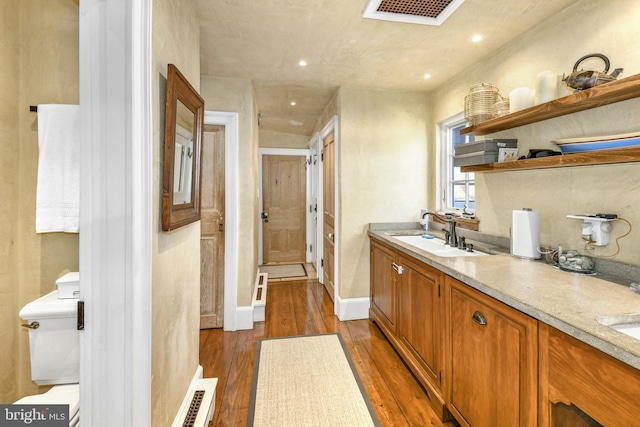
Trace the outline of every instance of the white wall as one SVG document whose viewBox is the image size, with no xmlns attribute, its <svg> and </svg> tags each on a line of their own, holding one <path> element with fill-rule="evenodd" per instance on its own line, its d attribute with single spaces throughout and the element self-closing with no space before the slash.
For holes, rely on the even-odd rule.
<svg viewBox="0 0 640 427">
<path fill-rule="evenodd" d="M 259 146 L 262 148 L 282 148 L 301 149 L 308 148 L 309 136 L 262 130 L 259 130 Z"/>
</svg>

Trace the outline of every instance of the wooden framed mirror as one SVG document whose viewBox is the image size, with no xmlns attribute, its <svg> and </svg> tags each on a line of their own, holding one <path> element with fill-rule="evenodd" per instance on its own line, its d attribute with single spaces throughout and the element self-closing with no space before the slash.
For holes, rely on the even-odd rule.
<svg viewBox="0 0 640 427">
<path fill-rule="evenodd" d="M 162 215 L 162 231 L 170 231 L 196 221 L 200 220 L 200 164 L 204 111 L 204 101 L 180 72 L 174 64 L 168 64 L 164 157 Z"/>
</svg>

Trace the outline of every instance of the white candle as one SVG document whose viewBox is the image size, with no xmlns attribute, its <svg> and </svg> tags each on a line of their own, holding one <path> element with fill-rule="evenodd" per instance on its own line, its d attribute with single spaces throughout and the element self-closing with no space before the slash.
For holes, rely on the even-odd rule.
<svg viewBox="0 0 640 427">
<path fill-rule="evenodd" d="M 511 91 L 509 95 L 510 107 L 510 113 L 512 113 L 534 106 L 534 92 L 530 88 L 526 87 L 520 87 L 522 88 L 517 88 Z"/>
<path fill-rule="evenodd" d="M 535 95 L 535 105 L 536 105 L 554 100 L 556 98 L 557 82 L 557 75 L 551 71 L 543 71 L 537 75 L 537 81 Z"/>
</svg>

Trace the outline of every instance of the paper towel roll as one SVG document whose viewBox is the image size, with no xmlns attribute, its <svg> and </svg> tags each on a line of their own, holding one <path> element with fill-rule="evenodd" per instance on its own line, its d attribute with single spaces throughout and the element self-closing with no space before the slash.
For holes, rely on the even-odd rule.
<svg viewBox="0 0 640 427">
<path fill-rule="evenodd" d="M 541 255 L 538 251 L 540 240 L 540 213 L 527 208 L 520 210 L 514 210 L 512 214 L 511 249 L 511 255 L 531 259 L 538 259 Z"/>
</svg>

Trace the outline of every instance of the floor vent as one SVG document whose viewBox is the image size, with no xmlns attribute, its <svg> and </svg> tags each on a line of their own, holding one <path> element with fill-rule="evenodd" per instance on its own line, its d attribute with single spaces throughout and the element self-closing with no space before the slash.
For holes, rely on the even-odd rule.
<svg viewBox="0 0 640 427">
<path fill-rule="evenodd" d="M 181 407 L 172 423 L 172 427 L 207 427 L 213 416 L 215 408 L 215 392 L 217 384 L 217 378 L 194 378 L 183 400 Z M 198 374 L 201 375 L 201 370 Z"/>
<path fill-rule="evenodd" d="M 253 315 L 253 322 L 260 322 L 265 321 L 266 299 L 267 288 L 268 274 L 258 271 L 254 288 L 254 292 L 252 301 Z"/>
<path fill-rule="evenodd" d="M 399 22 L 413 23 L 418 24 L 440 26 L 465 0 L 369 0 L 367 5 L 363 13 L 363 17 L 367 18 Z"/>
<path fill-rule="evenodd" d="M 203 400 L 205 394 L 205 390 L 195 390 L 193 397 L 184 421 L 182 425 L 184 427 L 195 427 L 195 423 Z"/>
</svg>

